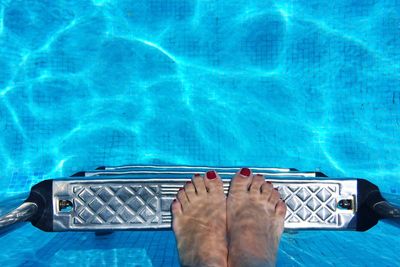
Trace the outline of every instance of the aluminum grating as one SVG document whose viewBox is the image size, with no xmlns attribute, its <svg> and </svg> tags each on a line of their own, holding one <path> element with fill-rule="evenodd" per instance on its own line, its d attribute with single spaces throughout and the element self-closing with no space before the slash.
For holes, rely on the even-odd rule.
<svg viewBox="0 0 400 267">
<path fill-rule="evenodd" d="M 328 185 L 313 185 L 305 186 L 301 185 L 293 186 L 290 185 L 286 186 L 280 186 L 279 191 L 288 208 L 285 218 L 287 224 L 297 224 L 303 222 L 311 224 L 315 223 L 319 224 L 322 223 L 327 226 L 331 225 L 338 226 L 338 215 L 336 212 L 338 193 L 339 188 L 337 184 Z"/>
<path fill-rule="evenodd" d="M 74 193 L 73 200 L 74 205 L 73 214 L 74 225 L 105 225 L 112 226 L 118 224 L 140 225 L 144 226 L 149 225 L 158 225 L 162 223 L 161 194 L 160 185 L 93 185 L 76 185 L 72 188 Z"/>
<path fill-rule="evenodd" d="M 56 231 L 76 230 L 129 229 L 144 229 L 167 228 L 171 227 L 171 220 L 170 205 L 177 192 L 183 185 L 186 180 L 179 179 L 168 181 L 159 179 L 127 180 L 100 180 L 89 181 L 55 181 L 55 203 L 61 199 L 68 199 L 72 201 L 73 207 L 71 211 L 67 212 L 55 210 L 54 226 Z M 292 229 L 337 229 L 346 227 L 353 215 L 353 211 L 337 209 L 338 200 L 349 197 L 354 181 L 309 181 L 277 180 L 272 183 L 278 189 L 288 208 L 285 220 L 285 228 Z M 226 194 L 229 187 L 229 181 L 224 179 L 224 187 Z M 348 190 L 341 196 L 341 187 Z"/>
</svg>

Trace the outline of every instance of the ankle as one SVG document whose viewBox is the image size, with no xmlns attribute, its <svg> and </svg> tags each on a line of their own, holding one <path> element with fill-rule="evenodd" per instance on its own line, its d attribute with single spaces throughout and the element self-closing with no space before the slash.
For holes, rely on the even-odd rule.
<svg viewBox="0 0 400 267">
<path fill-rule="evenodd" d="M 239 255 L 241 254 L 233 256 L 229 256 L 228 261 L 228 267 L 266 267 L 275 266 L 275 259 L 270 259 L 263 257 L 257 257 L 253 255 L 245 254 Z"/>
<path fill-rule="evenodd" d="M 269 266 L 275 266 L 276 257 L 276 253 L 273 251 L 277 251 L 271 247 L 269 248 L 260 249 L 262 245 L 254 247 L 246 246 L 242 243 L 240 247 L 234 246 L 229 246 L 228 259 L 228 266 L 235 267 L 244 267 L 244 266 L 248 267 Z"/>
</svg>

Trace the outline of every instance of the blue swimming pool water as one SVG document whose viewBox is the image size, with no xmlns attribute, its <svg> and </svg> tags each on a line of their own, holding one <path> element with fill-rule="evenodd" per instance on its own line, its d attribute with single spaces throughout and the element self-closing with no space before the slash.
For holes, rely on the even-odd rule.
<svg viewBox="0 0 400 267">
<path fill-rule="evenodd" d="M 46 178 L 66 176 L 78 171 L 104 165 L 119 165 L 129 163 L 260 166 L 293 167 L 304 170 L 320 170 L 332 177 L 364 177 L 377 184 L 385 193 L 400 194 L 400 4 L 399 0 L 320 1 L 264 1 L 114 0 L 71 1 L 61 0 L 0 0 L 0 184 L 1 199 L 29 190 L 30 186 Z M 0 238 L 0 261 L 5 266 L 103 265 L 174 266 L 178 265 L 172 232 L 129 232 L 100 237 L 79 233 L 43 233 L 27 225 Z M 278 264 L 284 266 L 354 266 L 400 266 L 394 259 L 400 249 L 398 238 L 400 229 L 381 223 L 367 233 L 302 232 L 283 235 Z"/>
</svg>

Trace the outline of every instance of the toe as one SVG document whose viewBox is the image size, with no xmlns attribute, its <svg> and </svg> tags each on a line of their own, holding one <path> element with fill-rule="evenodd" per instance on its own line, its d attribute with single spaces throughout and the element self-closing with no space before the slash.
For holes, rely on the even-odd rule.
<svg viewBox="0 0 400 267">
<path fill-rule="evenodd" d="M 280 202 L 280 195 L 277 189 L 274 188 L 272 191 L 272 192 L 269 199 L 270 205 L 271 203 L 274 208 L 277 204 L 279 200 Z"/>
<path fill-rule="evenodd" d="M 282 201 L 284 200 L 279 200 L 277 204 L 276 203 L 275 211 L 278 216 L 280 216 L 284 217 L 286 214 L 287 208 L 286 204 Z"/>
<path fill-rule="evenodd" d="M 178 216 L 182 214 L 182 207 L 180 202 L 176 199 L 174 199 L 171 205 L 171 209 L 173 217 L 174 216 Z"/>
<path fill-rule="evenodd" d="M 261 188 L 265 181 L 265 179 L 263 175 L 258 174 L 253 177 L 250 187 L 250 192 L 253 193 L 260 194 L 261 192 Z"/>
<path fill-rule="evenodd" d="M 188 207 L 189 201 L 186 193 L 184 189 L 185 188 L 182 188 L 178 191 L 177 198 L 181 205 L 183 211 L 184 210 Z"/>
<path fill-rule="evenodd" d="M 206 189 L 203 177 L 199 174 L 195 174 L 192 179 L 193 183 L 195 187 L 195 189 L 198 195 L 204 195 L 206 193 Z"/>
<path fill-rule="evenodd" d="M 234 177 L 231 182 L 230 188 L 229 190 L 229 194 L 234 194 L 238 193 L 247 192 L 250 184 L 251 184 L 252 180 L 252 174 L 250 169 L 246 168 L 242 168 Z"/>
<path fill-rule="evenodd" d="M 189 182 L 187 182 L 184 187 L 185 191 L 186 194 L 189 201 L 190 202 L 194 200 L 196 196 L 196 191 L 195 187 L 191 181 Z"/>
<path fill-rule="evenodd" d="M 265 181 L 261 187 L 261 190 L 262 194 L 265 198 L 266 199 L 268 200 L 270 197 L 274 189 L 272 183 L 268 181 L 266 181 L 266 183 Z"/>
<path fill-rule="evenodd" d="M 214 171 L 208 171 L 206 174 L 206 178 L 204 179 L 204 183 L 206 187 L 208 192 L 213 194 L 216 193 L 222 193 L 223 195 L 223 183 L 221 177 Z"/>
<path fill-rule="evenodd" d="M 172 227 L 174 231 L 179 231 L 179 219 L 181 216 L 183 212 L 182 206 L 179 200 L 175 198 L 171 204 L 172 222 Z"/>
</svg>

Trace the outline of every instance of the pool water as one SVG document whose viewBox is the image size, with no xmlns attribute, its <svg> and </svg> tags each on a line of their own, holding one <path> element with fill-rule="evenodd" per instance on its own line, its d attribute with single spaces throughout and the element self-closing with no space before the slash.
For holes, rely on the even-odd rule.
<svg viewBox="0 0 400 267">
<path fill-rule="evenodd" d="M 55 0 L 0 0 L 0 191 L 2 200 L 27 191 L 32 185 L 44 179 L 67 176 L 81 170 L 94 168 L 101 165 L 144 164 L 289 167 L 312 171 L 319 170 L 332 177 L 363 177 L 378 185 L 383 192 L 400 196 L 400 0 L 316 1 L 221 0 L 207 1 L 169 0 L 83 0 L 77 1 Z M 96 236 L 92 233 L 44 233 L 27 224 L 15 231 L 0 237 L 1 266 L 126 266 L 179 266 L 172 231 L 120 232 L 104 236 Z M 398 259 L 400 229 L 380 222 L 376 227 L 365 233 L 312 231 L 284 234 L 279 253 L 278 266 L 400 266 Z"/>
</svg>

